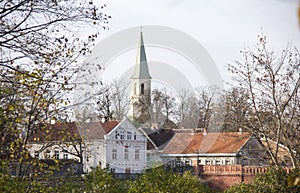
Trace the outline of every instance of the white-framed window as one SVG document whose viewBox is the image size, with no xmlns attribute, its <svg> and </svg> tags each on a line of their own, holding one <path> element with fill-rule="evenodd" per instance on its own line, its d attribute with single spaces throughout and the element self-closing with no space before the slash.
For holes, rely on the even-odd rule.
<svg viewBox="0 0 300 193">
<path fill-rule="evenodd" d="M 112 159 L 115 160 L 117 159 L 117 149 L 112 149 Z"/>
<path fill-rule="evenodd" d="M 54 150 L 54 159 L 57 159 L 58 161 L 59 157 L 59 150 Z"/>
<path fill-rule="evenodd" d="M 219 160 L 215 160 L 215 165 L 221 165 L 221 161 Z"/>
<path fill-rule="evenodd" d="M 139 160 L 140 158 L 140 151 L 141 150 L 137 149 L 135 151 L 135 160 Z"/>
<path fill-rule="evenodd" d="M 129 156 L 129 152 L 127 148 L 125 148 L 124 151 L 124 159 L 127 160 L 128 160 Z"/>
<path fill-rule="evenodd" d="M 229 160 L 225 160 L 225 165 L 230 165 L 231 163 L 231 161 Z"/>
<path fill-rule="evenodd" d="M 134 132 L 134 134 L 133 139 L 136 140 L 137 138 L 136 132 Z"/>
<path fill-rule="evenodd" d="M 127 134 L 127 140 L 131 140 L 132 134 L 132 133 L 128 131 Z"/>
<path fill-rule="evenodd" d="M 191 160 L 185 160 L 185 164 L 186 166 L 190 166 L 191 164 Z"/>
<path fill-rule="evenodd" d="M 120 131 L 120 139 L 123 140 L 124 140 L 125 137 L 124 136 L 125 131 L 124 133 L 124 131 Z"/>
<path fill-rule="evenodd" d="M 205 165 L 212 165 L 212 161 L 210 160 L 205 160 Z"/>
<path fill-rule="evenodd" d="M 176 160 L 176 165 L 177 167 L 181 166 L 181 160 L 179 159 Z"/>
<path fill-rule="evenodd" d="M 63 159 L 68 159 L 68 153 L 64 153 L 63 155 Z"/>
</svg>

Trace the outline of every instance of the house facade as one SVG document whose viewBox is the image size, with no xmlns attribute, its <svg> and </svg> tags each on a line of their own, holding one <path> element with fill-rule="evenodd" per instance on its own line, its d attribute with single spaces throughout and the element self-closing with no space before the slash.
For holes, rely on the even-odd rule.
<svg viewBox="0 0 300 193">
<path fill-rule="evenodd" d="M 84 173 L 89 172 L 95 167 L 99 165 L 103 168 L 109 168 L 109 170 L 115 173 L 141 173 L 146 167 L 146 156 L 147 140 L 145 136 L 126 119 L 122 121 L 110 121 L 103 123 L 99 122 L 85 123 L 68 123 L 49 125 L 49 132 L 45 131 L 35 134 L 30 140 L 27 147 L 32 157 L 43 160 L 74 160 L 82 164 Z"/>
<path fill-rule="evenodd" d="M 102 158 L 105 159 L 104 164 L 108 166 L 114 173 L 141 173 L 146 167 L 147 138 L 136 128 L 131 123 L 131 122 L 125 119 L 116 126 L 109 132 L 104 136 L 106 156 Z"/>
<path fill-rule="evenodd" d="M 64 169 L 68 164 L 74 173 L 82 173 L 83 167 L 83 157 L 84 145 L 81 137 L 78 131 L 75 123 L 71 122 L 72 123 L 64 123 L 48 124 L 45 128 L 41 128 L 36 130 L 29 136 L 27 146 L 26 146 L 29 153 L 32 158 L 38 159 L 46 163 L 52 163 L 51 160 L 56 160 L 63 165 Z M 67 169 L 64 170 L 67 171 Z"/>
<path fill-rule="evenodd" d="M 84 153 L 84 171 L 89 172 L 93 168 L 100 164 L 102 168 L 108 168 L 111 172 L 118 173 L 141 173 L 146 166 L 146 152 L 147 142 L 146 138 L 138 129 L 133 126 L 129 120 L 125 119 L 122 121 L 110 121 L 103 123 L 98 122 L 92 123 L 85 123 L 80 125 L 79 128 L 80 133 L 83 138 L 85 143 L 86 149 Z"/>
</svg>

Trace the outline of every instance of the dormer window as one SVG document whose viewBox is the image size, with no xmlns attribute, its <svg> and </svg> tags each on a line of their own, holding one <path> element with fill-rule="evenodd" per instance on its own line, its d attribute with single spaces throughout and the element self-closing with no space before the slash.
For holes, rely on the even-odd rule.
<svg viewBox="0 0 300 193">
<path fill-rule="evenodd" d="M 127 132 L 127 140 L 131 140 L 132 134 L 131 132 Z"/>
</svg>

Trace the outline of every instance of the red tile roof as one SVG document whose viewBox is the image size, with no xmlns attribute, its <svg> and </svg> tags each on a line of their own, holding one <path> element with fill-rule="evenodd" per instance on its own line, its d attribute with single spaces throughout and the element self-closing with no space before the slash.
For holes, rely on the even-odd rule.
<svg viewBox="0 0 300 193">
<path fill-rule="evenodd" d="M 95 139 L 104 139 L 104 135 L 108 134 L 109 132 L 119 124 L 119 121 L 107 121 L 109 122 L 102 123 L 98 122 L 86 123 L 58 123 L 51 125 L 50 124 L 46 126 L 46 128 L 35 130 L 31 136 L 30 134 L 29 141 L 31 142 L 62 141 L 60 142 L 65 141 L 71 142 L 72 141 L 81 140 L 81 136 L 84 139 L 94 140 Z"/>
<path fill-rule="evenodd" d="M 29 142 L 41 142 L 58 141 L 71 142 L 81 140 L 80 133 L 79 135 L 75 122 L 70 122 L 72 123 L 59 123 L 46 125 L 45 127 L 39 128 L 33 131 L 28 138 Z"/>
<path fill-rule="evenodd" d="M 251 134 L 247 132 L 242 133 L 236 132 L 225 132 L 227 133 L 221 132 L 223 133 L 208 133 L 204 136 L 203 133 L 176 133 L 173 138 L 164 150 L 162 154 L 185 154 L 208 153 L 215 154 L 222 153 L 237 153 L 243 146 L 248 140 L 251 136 Z"/>
<path fill-rule="evenodd" d="M 109 121 L 101 124 L 102 126 L 102 127 L 106 133 L 107 134 L 116 127 L 119 123 L 119 121 Z"/>
</svg>

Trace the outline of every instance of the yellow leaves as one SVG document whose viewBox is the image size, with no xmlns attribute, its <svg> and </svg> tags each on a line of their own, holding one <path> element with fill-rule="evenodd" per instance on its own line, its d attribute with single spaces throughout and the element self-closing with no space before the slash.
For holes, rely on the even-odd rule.
<svg viewBox="0 0 300 193">
<path fill-rule="evenodd" d="M 13 105 L 9 105 L 8 108 L 9 111 L 13 111 L 15 109 Z"/>
<path fill-rule="evenodd" d="M 22 119 L 23 118 L 18 117 L 16 120 L 16 123 L 21 123 Z"/>
</svg>

